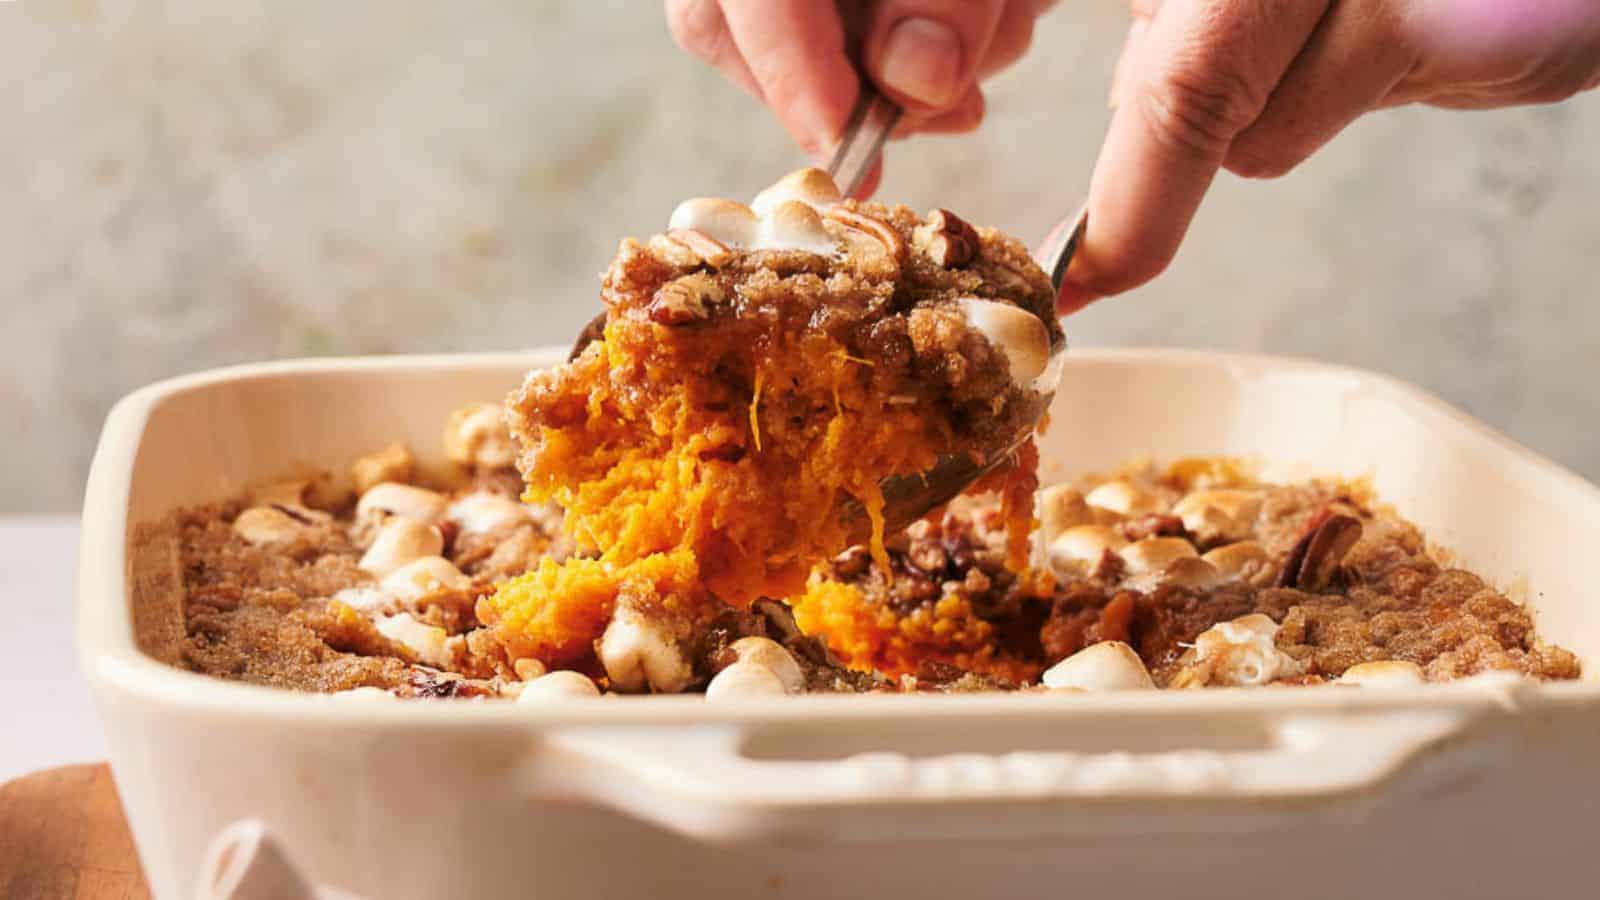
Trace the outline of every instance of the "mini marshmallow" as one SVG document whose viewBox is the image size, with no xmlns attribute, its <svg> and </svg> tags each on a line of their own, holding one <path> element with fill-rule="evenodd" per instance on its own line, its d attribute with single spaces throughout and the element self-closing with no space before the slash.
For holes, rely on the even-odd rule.
<svg viewBox="0 0 1600 900">
<path fill-rule="evenodd" d="M 367 701 L 383 701 L 398 700 L 396 696 L 387 690 L 373 686 L 363 686 L 334 692 L 330 696 L 344 700 Z"/>
<path fill-rule="evenodd" d="M 1282 677 L 1300 674 L 1304 665 L 1276 649 L 1275 638 L 1280 626 L 1269 617 L 1259 612 L 1220 623 L 1201 633 L 1195 640 L 1196 662 L 1209 669 L 1209 683 L 1242 686 L 1264 685 Z"/>
<path fill-rule="evenodd" d="M 782 678 L 768 667 L 753 662 L 739 661 L 725 668 L 714 677 L 706 687 L 705 698 L 712 702 L 782 696 L 787 693 Z"/>
<path fill-rule="evenodd" d="M 1376 688 L 1399 688 L 1423 684 L 1425 679 L 1422 669 L 1414 663 L 1397 660 L 1385 660 L 1358 664 L 1350 667 L 1340 676 L 1336 683 Z"/>
<path fill-rule="evenodd" d="M 575 698 L 600 697 L 600 691 L 591 679 L 579 672 L 567 670 L 558 670 L 537 677 L 523 684 L 516 702 L 533 704 Z"/>
<path fill-rule="evenodd" d="M 1259 492 L 1233 489 L 1194 491 L 1181 499 L 1173 506 L 1172 513 L 1182 519 L 1186 530 L 1206 542 L 1238 540 L 1249 536 L 1262 505 L 1262 497 Z"/>
<path fill-rule="evenodd" d="M 837 243 L 824 227 L 822 219 L 813 208 L 799 201 L 788 201 L 778 205 L 760 219 L 756 241 L 752 245 L 753 249 L 798 250 L 831 256 L 838 248 Z"/>
<path fill-rule="evenodd" d="M 358 562 L 358 567 L 380 578 L 385 577 L 406 564 L 423 557 L 439 556 L 443 549 L 443 539 L 438 527 L 406 516 L 392 516 L 384 522 L 371 546 Z"/>
<path fill-rule="evenodd" d="M 1025 387 L 1031 386 L 1045 371 L 1050 355 L 1049 333 L 1043 321 L 1030 312 L 1014 305 L 972 297 L 963 297 L 957 301 L 967 321 L 1006 357 L 1013 383 Z"/>
<path fill-rule="evenodd" d="M 408 613 L 400 613 L 395 615 L 381 617 L 374 622 L 376 630 L 387 638 L 412 650 L 421 662 L 443 668 L 450 663 L 450 655 L 446 646 L 449 636 L 443 628 L 427 625 Z"/>
<path fill-rule="evenodd" d="M 799 202 L 818 211 L 841 201 L 843 197 L 834 180 L 825 171 L 815 168 L 803 168 L 790 173 L 757 195 L 750 206 L 755 215 L 765 218 L 776 208 L 788 202 Z"/>
<path fill-rule="evenodd" d="M 502 531 L 532 519 L 532 512 L 527 506 L 508 497 L 487 491 L 478 491 L 467 494 L 450 504 L 444 517 L 457 525 L 462 535 L 486 535 Z"/>
<path fill-rule="evenodd" d="M 444 435 L 444 444 L 446 457 L 457 464 L 485 469 L 506 468 L 512 466 L 515 461 L 515 448 L 505 421 L 503 408 L 499 404 L 481 403 L 455 410 L 447 423 Z"/>
<path fill-rule="evenodd" d="M 597 653 L 614 689 L 625 692 L 642 692 L 647 689 L 659 693 L 676 693 L 682 691 L 692 678 L 692 668 L 675 639 L 662 624 L 640 613 L 631 607 L 623 605 L 618 607 L 605 631 L 596 645 Z"/>
<path fill-rule="evenodd" d="M 383 578 L 381 584 L 382 589 L 397 599 L 405 601 L 415 601 L 441 590 L 467 590 L 473 582 L 448 560 L 440 556 L 425 556 L 405 564 Z"/>
<path fill-rule="evenodd" d="M 448 505 L 446 498 L 437 492 L 396 482 L 383 482 L 371 487 L 362 494 L 357 504 L 355 515 L 356 521 L 369 523 L 386 516 L 403 516 L 426 523 L 434 523 L 444 518 Z"/>
<path fill-rule="evenodd" d="M 1268 555 L 1261 545 L 1253 541 L 1241 541 L 1213 549 L 1202 556 L 1203 560 L 1213 565 L 1223 577 L 1231 579 L 1236 578 L 1251 580 L 1270 563 Z"/>
<path fill-rule="evenodd" d="M 789 693 L 800 693 L 805 685 L 805 676 L 798 663 L 790 652 L 778 643 L 767 638 L 751 636 L 738 639 L 729 648 L 740 663 L 764 666 L 774 673 Z"/>
<path fill-rule="evenodd" d="M 1222 575 L 1214 565 L 1198 557 L 1188 556 L 1178 558 L 1170 563 L 1161 574 L 1160 581 L 1167 583 L 1202 590 L 1211 588 L 1222 582 Z"/>
<path fill-rule="evenodd" d="M 394 598 L 384 591 L 372 586 L 363 585 L 343 589 L 332 595 L 331 599 L 357 610 L 369 611 L 381 608 L 390 604 Z"/>
<path fill-rule="evenodd" d="M 270 546 L 291 541 L 300 534 L 305 524 L 282 510 L 272 506 L 260 506 L 244 510 L 234 520 L 232 528 L 236 534 L 254 546 Z"/>
<path fill-rule="evenodd" d="M 407 483 L 414 475 L 415 461 L 411 453 L 403 444 L 395 443 L 377 452 L 360 457 L 351 465 L 350 474 L 357 492 L 364 493 L 376 485 L 386 482 Z"/>
<path fill-rule="evenodd" d="M 537 679 L 546 674 L 547 668 L 541 661 L 531 658 L 522 658 L 515 661 L 512 667 L 520 681 L 527 682 Z"/>
<path fill-rule="evenodd" d="M 1161 513 L 1161 502 L 1156 495 L 1125 480 L 1112 480 L 1097 486 L 1085 496 L 1085 501 L 1089 506 L 1110 511 L 1126 517 L 1133 517 Z"/>
<path fill-rule="evenodd" d="M 1041 678 L 1042 683 L 1051 689 L 1075 689 L 1085 691 L 1106 691 L 1154 689 L 1155 685 L 1142 660 L 1128 644 L 1120 641 L 1103 641 L 1084 648 L 1059 662 L 1046 671 Z"/>
<path fill-rule="evenodd" d="M 1054 485 L 1042 490 L 1038 497 L 1038 506 L 1044 540 L 1047 544 L 1069 528 L 1093 523 L 1093 515 L 1080 491 L 1065 485 Z"/>
<path fill-rule="evenodd" d="M 1147 537 L 1121 548 L 1117 552 L 1122 559 L 1128 575 L 1139 575 L 1155 572 L 1162 572 L 1178 560 L 1198 557 L 1197 551 L 1186 539 L 1174 537 Z"/>
<path fill-rule="evenodd" d="M 1092 567 L 1097 564 L 1107 550 L 1114 552 L 1127 545 L 1126 539 L 1113 527 L 1101 525 L 1079 525 L 1065 529 L 1048 546 L 1048 556 L 1052 566 L 1062 569 L 1069 569 L 1076 565 Z"/>
<path fill-rule="evenodd" d="M 718 198 L 696 198 L 681 202 L 669 218 L 669 229 L 697 231 L 731 248 L 751 247 L 757 240 L 760 223 L 755 213 L 748 207 L 736 202 Z"/>
</svg>

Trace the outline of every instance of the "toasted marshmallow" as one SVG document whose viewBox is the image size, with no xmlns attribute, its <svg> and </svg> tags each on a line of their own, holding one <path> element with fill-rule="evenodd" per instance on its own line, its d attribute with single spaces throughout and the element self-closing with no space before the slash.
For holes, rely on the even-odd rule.
<svg viewBox="0 0 1600 900">
<path fill-rule="evenodd" d="M 1397 688 L 1423 684 L 1425 680 L 1422 669 L 1414 663 L 1396 660 L 1385 660 L 1358 664 L 1350 667 L 1339 677 L 1337 683 L 1377 688 Z"/>
<path fill-rule="evenodd" d="M 1084 497 L 1087 505 L 1128 517 L 1133 517 L 1161 513 L 1161 501 L 1155 494 L 1125 480 L 1112 480 L 1099 485 L 1093 489 Z"/>
<path fill-rule="evenodd" d="M 396 443 L 376 452 L 359 457 L 351 466 L 350 473 L 356 491 L 363 493 L 380 483 L 389 482 L 408 482 L 415 471 L 415 461 L 411 453 L 403 444 Z"/>
<path fill-rule="evenodd" d="M 803 690 L 805 683 L 804 673 L 791 653 L 778 643 L 767 638 L 751 636 L 739 639 L 729 647 L 739 662 L 763 666 L 772 671 L 777 676 L 787 692 L 797 693 Z"/>
<path fill-rule="evenodd" d="M 409 485 L 393 482 L 384 482 L 372 486 L 361 495 L 356 507 L 355 518 L 357 522 L 372 522 L 385 516 L 402 516 L 426 523 L 435 523 L 444 517 L 448 504 L 446 498 L 437 492 Z"/>
<path fill-rule="evenodd" d="M 547 673 L 547 668 L 541 661 L 531 658 L 520 658 L 513 663 L 513 669 L 519 680 L 529 682 L 539 678 Z"/>
<path fill-rule="evenodd" d="M 757 241 L 760 220 L 750 208 L 737 202 L 718 198 L 695 198 L 680 203 L 669 219 L 669 229 L 681 229 L 698 231 L 730 247 L 750 247 Z"/>
<path fill-rule="evenodd" d="M 233 531 L 253 546 L 270 546 L 291 541 L 300 534 L 305 524 L 282 510 L 271 506 L 260 506 L 244 510 L 237 516 L 232 524 Z"/>
<path fill-rule="evenodd" d="M 393 602 L 395 598 L 385 591 L 371 586 L 361 585 L 343 589 L 333 594 L 330 598 L 354 609 L 369 612 L 387 606 Z"/>
<path fill-rule="evenodd" d="M 471 586 L 471 580 L 449 561 L 440 556 L 425 556 L 412 561 L 398 568 L 382 579 L 381 586 L 384 591 L 399 600 L 414 601 L 442 590 L 465 590 Z"/>
<path fill-rule="evenodd" d="M 439 556 L 443 549 L 443 538 L 438 528 L 426 522 L 405 516 L 392 516 L 384 522 L 371 546 L 358 562 L 358 567 L 380 578 L 385 577 L 410 562 L 427 556 Z"/>
<path fill-rule="evenodd" d="M 777 205 L 760 218 L 754 249 L 798 250 L 831 256 L 838 248 L 838 244 L 825 228 L 822 219 L 812 207 L 798 201 L 787 201 Z"/>
<path fill-rule="evenodd" d="M 1208 683 L 1238 686 L 1250 686 L 1266 684 L 1283 677 L 1301 674 L 1304 665 L 1276 649 L 1275 638 L 1280 626 L 1265 614 L 1256 613 L 1220 623 L 1200 634 L 1195 641 L 1196 662 L 1209 670 Z"/>
<path fill-rule="evenodd" d="M 504 410 L 499 404 L 479 403 L 455 410 L 448 421 L 444 435 L 444 445 L 447 458 L 458 464 L 486 469 L 509 468 L 515 461 L 515 448 L 504 418 Z"/>
<path fill-rule="evenodd" d="M 1048 556 L 1052 566 L 1061 569 L 1070 569 L 1075 566 L 1095 566 L 1107 550 L 1115 552 L 1127 545 L 1126 539 L 1113 527 L 1101 525 L 1079 525 L 1065 529 L 1048 546 Z"/>
<path fill-rule="evenodd" d="M 642 692 L 648 690 L 659 693 L 676 693 L 682 691 L 692 678 L 691 665 L 676 640 L 662 623 L 653 620 L 630 606 L 622 605 L 617 608 L 612 620 L 596 645 L 597 653 L 614 689 L 625 692 Z"/>
<path fill-rule="evenodd" d="M 537 677 L 523 684 L 516 702 L 532 704 L 576 698 L 599 697 L 601 692 L 590 678 L 576 671 L 558 670 Z"/>
<path fill-rule="evenodd" d="M 1093 516 L 1081 492 L 1069 486 L 1057 484 L 1042 490 L 1037 498 L 1042 533 L 1047 544 L 1069 528 L 1093 523 Z"/>
<path fill-rule="evenodd" d="M 375 686 L 362 686 L 334 692 L 329 696 L 343 700 L 370 701 L 380 702 L 398 700 L 396 696 L 389 691 Z"/>
<path fill-rule="evenodd" d="M 1172 561 L 1161 574 L 1160 582 L 1196 589 L 1204 590 L 1215 586 L 1223 581 L 1222 575 L 1215 566 L 1201 558 L 1190 556 L 1185 556 Z"/>
<path fill-rule="evenodd" d="M 1041 682 L 1052 689 L 1075 689 L 1085 691 L 1106 691 L 1155 689 L 1154 682 L 1139 656 L 1128 644 L 1120 641 L 1104 641 L 1084 648 L 1054 665 L 1043 674 Z"/>
<path fill-rule="evenodd" d="M 757 216 L 767 218 L 777 207 L 790 202 L 800 202 L 818 211 L 841 201 L 843 197 L 832 177 L 822 170 L 815 168 L 803 168 L 790 173 L 757 195 L 750 206 Z"/>
<path fill-rule="evenodd" d="M 449 505 L 444 517 L 457 525 L 462 535 L 483 535 L 492 534 L 531 520 L 532 514 L 529 508 L 523 504 L 502 495 L 486 491 L 477 491 L 465 495 Z"/>
<path fill-rule="evenodd" d="M 419 660 L 427 664 L 442 667 L 450 663 L 450 655 L 447 649 L 448 633 L 442 628 L 425 624 L 407 612 L 381 617 L 374 622 L 376 630 L 391 640 L 412 650 Z"/>
<path fill-rule="evenodd" d="M 1253 541 L 1241 541 L 1215 548 L 1203 555 L 1203 559 L 1216 567 L 1223 577 L 1231 579 L 1236 578 L 1251 580 L 1270 564 L 1269 556 L 1261 545 Z"/>
<path fill-rule="evenodd" d="M 1006 357 L 1013 382 L 1020 386 L 1031 386 L 1044 373 L 1050 357 L 1049 333 L 1043 321 L 1032 313 L 1014 305 L 972 297 L 963 297 L 957 301 L 969 323 Z"/>
<path fill-rule="evenodd" d="M 766 666 L 747 661 L 739 661 L 725 668 L 714 677 L 707 686 L 705 696 L 708 701 L 719 701 L 782 696 L 787 693 L 783 680 L 771 669 Z"/>
<path fill-rule="evenodd" d="M 1259 492 L 1233 489 L 1195 491 L 1185 496 L 1174 505 L 1171 513 L 1182 519 L 1185 529 L 1205 542 L 1239 540 L 1249 536 L 1262 505 L 1262 497 Z"/>
<path fill-rule="evenodd" d="M 1123 547 L 1117 551 L 1123 561 L 1128 575 L 1142 575 L 1147 573 L 1162 572 L 1179 560 L 1199 556 L 1193 545 L 1183 538 L 1171 537 L 1147 537 Z"/>
</svg>

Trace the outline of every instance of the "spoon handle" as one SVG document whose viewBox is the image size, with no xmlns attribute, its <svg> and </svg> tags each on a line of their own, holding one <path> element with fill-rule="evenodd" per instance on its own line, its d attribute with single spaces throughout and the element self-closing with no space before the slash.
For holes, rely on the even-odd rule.
<svg viewBox="0 0 1600 900">
<path fill-rule="evenodd" d="M 880 156 L 883 145 L 900 119 L 902 111 L 898 105 L 878 92 L 863 77 L 859 98 L 843 131 L 843 137 L 826 170 L 846 197 L 854 197 Z"/>
<path fill-rule="evenodd" d="M 1050 277 L 1053 287 L 1059 292 L 1065 275 L 1086 231 L 1088 220 L 1088 210 L 1086 204 L 1071 225 L 1052 232 L 1037 254 L 1037 260 L 1040 266 Z"/>
</svg>

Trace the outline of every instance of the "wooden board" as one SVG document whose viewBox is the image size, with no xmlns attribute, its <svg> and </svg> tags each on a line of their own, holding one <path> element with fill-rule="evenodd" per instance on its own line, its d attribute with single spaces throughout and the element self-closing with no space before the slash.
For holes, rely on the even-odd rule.
<svg viewBox="0 0 1600 900">
<path fill-rule="evenodd" d="M 34 774 L 0 785 L 0 897 L 4 900 L 146 900 L 150 897 L 110 772 L 104 763 L 60 768 Z"/>
</svg>

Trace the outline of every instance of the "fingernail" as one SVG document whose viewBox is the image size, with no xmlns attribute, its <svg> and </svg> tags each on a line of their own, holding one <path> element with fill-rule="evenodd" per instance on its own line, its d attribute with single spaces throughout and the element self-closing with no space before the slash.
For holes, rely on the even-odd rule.
<svg viewBox="0 0 1600 900">
<path fill-rule="evenodd" d="M 895 25 L 886 39 L 880 75 L 886 85 L 929 106 L 942 107 L 954 102 L 963 56 L 961 41 L 955 31 L 944 23 L 929 18 L 913 17 L 902 20 Z"/>
</svg>

